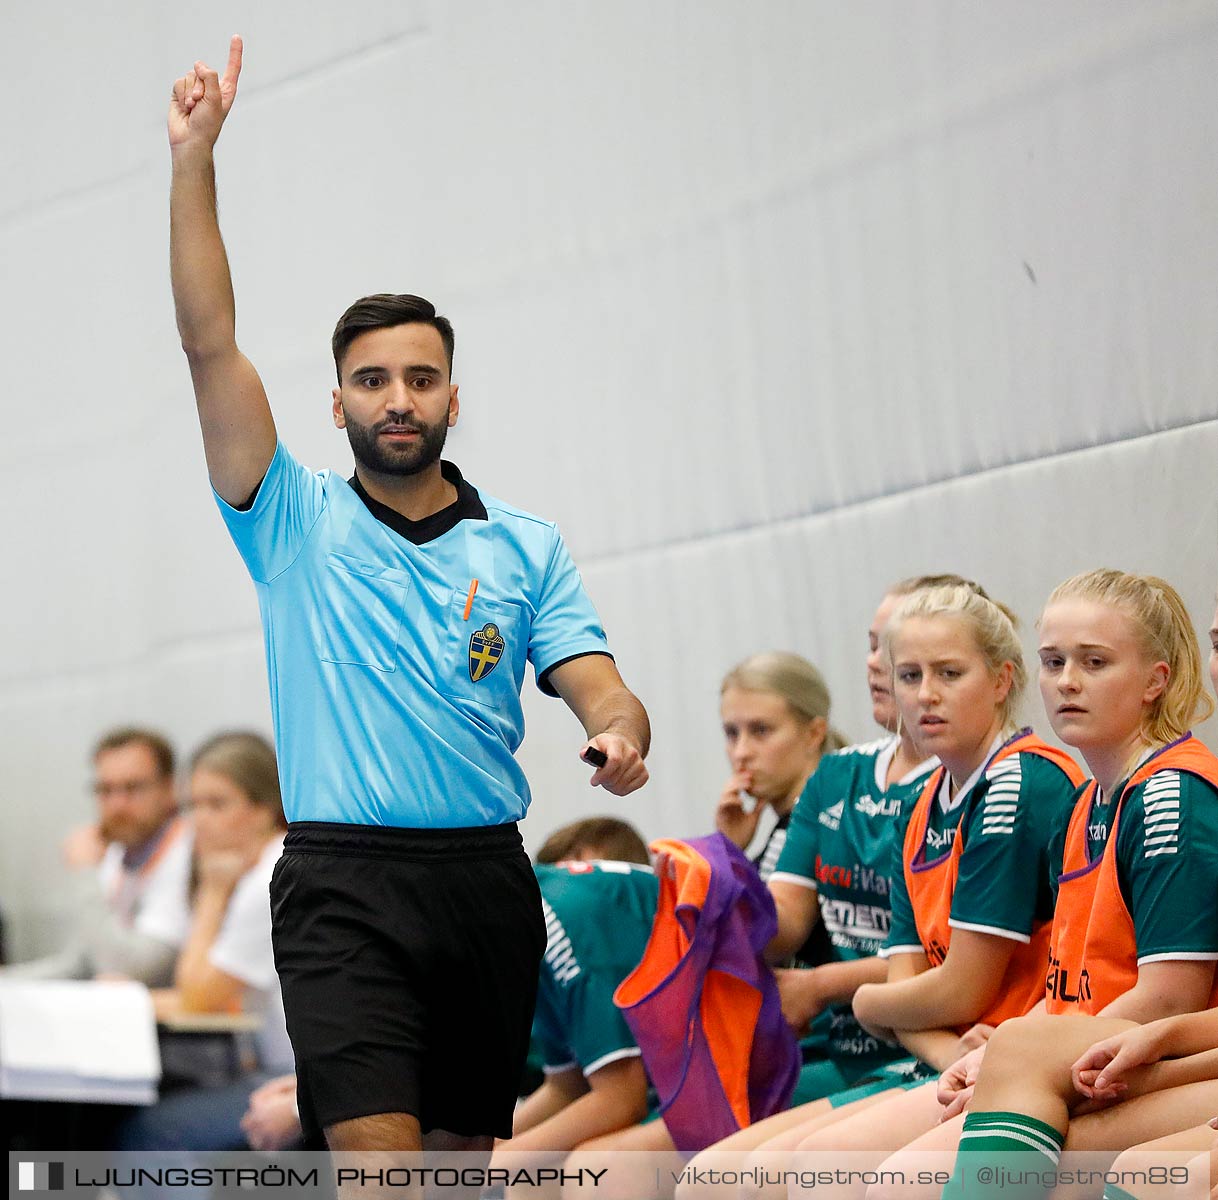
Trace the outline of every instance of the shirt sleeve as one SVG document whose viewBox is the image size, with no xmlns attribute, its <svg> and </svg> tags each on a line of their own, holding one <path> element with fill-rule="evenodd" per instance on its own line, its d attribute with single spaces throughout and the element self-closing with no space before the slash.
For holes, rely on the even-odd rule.
<svg viewBox="0 0 1218 1200">
<path fill-rule="evenodd" d="M 135 918 L 135 927 L 142 933 L 177 947 L 185 943 L 190 927 L 190 886 L 192 837 L 184 831 L 176 836 L 173 844 L 168 847 L 149 880 Z"/>
<path fill-rule="evenodd" d="M 567 1045 L 561 1030 L 562 1023 L 556 1008 L 555 982 L 547 967 L 543 962 L 533 1023 L 532 1038 L 540 1054 L 544 1074 L 553 1074 L 578 1065 L 573 1053 Z"/>
<path fill-rule="evenodd" d="M 818 846 L 818 823 L 824 791 L 823 774 L 827 759 L 808 780 L 791 814 L 784 845 L 770 877 L 770 881 L 789 882 L 816 890 L 815 864 Z"/>
<path fill-rule="evenodd" d="M 1218 907 L 1210 902 L 1218 872 L 1218 795 L 1209 784 L 1190 774 L 1168 770 L 1154 775 L 1122 802 L 1117 837 L 1118 870 L 1123 896 L 1133 919 L 1139 964 L 1150 961 L 1177 959 L 1218 959 Z"/>
<path fill-rule="evenodd" d="M 208 955 L 210 963 L 215 967 L 237 978 L 250 987 L 266 990 L 277 984 L 271 937 L 271 916 L 269 894 L 269 873 L 264 858 L 239 880 L 232 894 L 219 931 Z"/>
<path fill-rule="evenodd" d="M 230 534 L 252 578 L 259 583 L 268 582 L 287 568 L 296 558 L 326 504 L 325 477 L 311 472 L 296 461 L 280 441 L 270 465 L 248 509 L 234 508 L 212 491 Z"/>
<path fill-rule="evenodd" d="M 890 876 L 891 886 L 889 897 L 891 912 L 889 930 L 883 947 L 878 954 L 882 959 L 894 954 L 924 952 L 906 885 L 903 856 L 904 834 L 894 844 L 894 859 Z"/>
<path fill-rule="evenodd" d="M 1003 760 L 965 802 L 968 806 L 957 835 L 964 838 L 957 883 L 952 900 L 949 923 L 953 927 L 1004 936 L 1024 943 L 1030 941 L 1036 919 L 1047 917 L 1050 892 L 1048 855 L 1050 840 L 1063 815 L 1068 816 L 1073 787 L 1066 775 L 1050 763 L 1026 753 Z M 1034 871 L 1034 886 L 1029 886 L 1029 871 Z"/>
<path fill-rule="evenodd" d="M 614 992 L 620 980 L 616 971 L 610 972 L 603 969 L 585 969 L 570 982 L 567 1009 L 569 1022 L 564 1037 L 585 1075 L 589 1075 L 611 1062 L 621 1058 L 637 1056 L 640 1052 L 622 1013 L 613 1003 Z"/>
<path fill-rule="evenodd" d="M 569 660 L 589 654 L 609 654 L 606 638 L 598 615 L 584 588 L 582 580 L 572 561 L 559 532 L 555 529 L 538 605 L 530 630 L 528 656 L 534 667 L 540 691 L 548 695 L 557 695 L 547 677 L 556 667 Z"/>
</svg>

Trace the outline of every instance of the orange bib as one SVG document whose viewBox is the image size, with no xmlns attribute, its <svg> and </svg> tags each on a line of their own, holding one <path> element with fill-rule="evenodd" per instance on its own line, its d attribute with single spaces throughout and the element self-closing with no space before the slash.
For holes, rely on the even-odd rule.
<svg viewBox="0 0 1218 1200">
<path fill-rule="evenodd" d="M 1046 990 L 1048 1013 L 1077 1012 L 1094 1015 L 1136 984 L 1138 976 L 1136 936 L 1133 921 L 1121 891 L 1117 864 L 1116 845 L 1122 801 L 1129 791 L 1161 771 L 1176 770 L 1192 774 L 1218 788 L 1218 759 L 1189 734 L 1152 755 L 1132 776 L 1116 800 L 1104 852 L 1093 862 L 1088 860 L 1087 830 L 1097 788 L 1093 780 L 1077 801 L 1068 826 L 1053 922 Z M 1218 978 L 1208 1004 L 1218 1004 Z"/>
<path fill-rule="evenodd" d="M 958 831 L 950 851 L 933 861 L 925 861 L 925 840 L 931 809 L 946 769 L 941 767 L 931 774 L 916 804 L 906 831 L 903 856 L 904 877 L 920 941 L 933 968 L 945 960 L 951 939 L 950 911 L 964 846 Z M 993 1025 L 1011 1017 L 1022 1015 L 1039 1002 L 1044 993 L 1045 965 L 1049 949 L 1050 921 L 1035 924 L 1029 944 L 1019 943 L 1006 968 L 1000 990 L 991 1008 L 977 1017 L 977 1022 Z M 1004 759 L 1019 753 L 1031 754 L 1055 764 L 1077 788 L 1085 777 L 1071 756 L 1041 740 L 1027 728 L 1003 744 L 986 765 L 985 771 Z"/>
</svg>

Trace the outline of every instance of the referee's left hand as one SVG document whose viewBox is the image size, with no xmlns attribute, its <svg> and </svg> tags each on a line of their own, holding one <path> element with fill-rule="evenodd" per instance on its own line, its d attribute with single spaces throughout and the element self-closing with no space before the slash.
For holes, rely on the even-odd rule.
<svg viewBox="0 0 1218 1200">
<path fill-rule="evenodd" d="M 590 786 L 601 786 L 614 795 L 625 796 L 643 786 L 650 777 L 638 747 L 620 734 L 602 733 L 584 743 L 580 751 L 581 760 L 590 747 L 599 750 L 607 759 L 605 765 L 598 767 L 590 778 Z"/>
</svg>

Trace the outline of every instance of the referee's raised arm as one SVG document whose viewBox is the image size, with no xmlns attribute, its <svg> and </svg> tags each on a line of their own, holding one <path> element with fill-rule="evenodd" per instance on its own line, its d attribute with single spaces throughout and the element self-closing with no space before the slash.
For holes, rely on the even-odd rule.
<svg viewBox="0 0 1218 1200">
<path fill-rule="evenodd" d="M 238 349 L 235 338 L 235 308 L 230 271 L 218 224 L 213 149 L 235 97 L 242 59 L 242 39 L 233 37 L 224 78 L 201 62 L 174 84 L 168 115 L 168 130 L 173 164 L 170 209 L 171 278 L 178 328 L 192 375 L 209 474 L 215 491 L 229 504 L 243 507 L 258 488 L 274 455 L 277 435 L 263 385 L 254 367 Z"/>
</svg>

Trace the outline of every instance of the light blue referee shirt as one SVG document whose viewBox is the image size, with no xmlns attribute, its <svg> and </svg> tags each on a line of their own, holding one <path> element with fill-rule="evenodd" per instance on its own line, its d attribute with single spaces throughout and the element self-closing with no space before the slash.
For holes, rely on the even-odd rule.
<svg viewBox="0 0 1218 1200">
<path fill-rule="evenodd" d="M 456 504 L 421 522 L 410 522 L 329 471 L 310 472 L 280 444 L 250 509 L 241 511 L 216 498 L 227 527 L 256 585 L 261 612 L 284 807 L 288 821 L 320 821 L 382 826 L 447 828 L 502 824 L 523 818 L 531 798 L 527 782 L 513 756 L 525 733 L 520 693 L 528 660 L 545 692 L 549 670 L 575 657 L 609 653 L 601 624 L 555 525 L 476 492 L 447 461 L 443 473 L 459 490 Z M 471 582 L 479 580 L 468 618 L 465 613 Z"/>
</svg>

